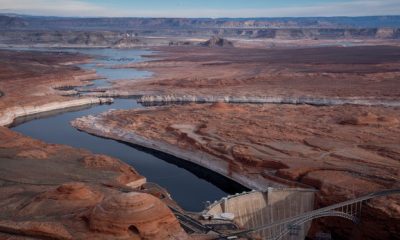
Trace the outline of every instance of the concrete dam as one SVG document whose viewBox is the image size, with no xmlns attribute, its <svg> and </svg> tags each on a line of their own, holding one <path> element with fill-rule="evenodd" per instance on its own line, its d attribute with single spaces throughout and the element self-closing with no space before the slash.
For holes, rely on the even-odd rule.
<svg viewBox="0 0 400 240">
<path fill-rule="evenodd" d="M 202 212 L 203 216 L 212 216 L 217 219 L 225 213 L 230 213 L 234 216 L 233 221 L 240 229 L 254 229 L 302 214 L 314 210 L 314 196 L 315 190 L 309 189 L 287 188 L 268 188 L 267 192 L 253 191 L 226 197 L 211 204 Z M 282 230 L 280 224 L 275 227 L 266 229 L 262 229 L 255 231 L 248 235 L 255 239 L 271 239 L 271 237 L 279 235 Z M 301 225 L 294 233 L 284 236 L 279 239 L 305 239 L 311 223 L 309 222 Z"/>
</svg>

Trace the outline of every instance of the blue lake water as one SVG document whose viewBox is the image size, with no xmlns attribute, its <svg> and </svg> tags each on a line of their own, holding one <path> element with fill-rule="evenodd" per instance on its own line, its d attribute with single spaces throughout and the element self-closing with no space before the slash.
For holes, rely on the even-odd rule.
<svg viewBox="0 0 400 240">
<path fill-rule="evenodd" d="M 206 201 L 213 201 L 230 194 L 245 191 L 246 188 L 224 177 L 209 170 L 188 162 L 163 153 L 124 143 L 91 135 L 77 130 L 70 125 L 70 121 L 79 117 L 91 114 L 97 114 L 112 109 L 144 108 L 133 99 L 116 99 L 112 105 L 95 105 L 88 107 L 84 107 L 66 112 L 55 112 L 32 116 L 22 119 L 18 119 L 17 123 L 12 129 L 25 135 L 51 143 L 65 144 L 79 148 L 83 148 L 99 154 L 104 154 L 118 158 L 131 165 L 150 182 L 154 182 L 167 189 L 171 196 L 176 201 L 185 209 L 189 211 L 198 211 L 202 210 Z M 129 79 L 134 80 L 140 78 L 150 76 L 150 72 L 133 69 L 110 69 L 111 65 L 145 61 L 142 55 L 149 55 L 151 51 L 141 50 L 99 49 L 85 49 L 73 50 L 66 51 L 77 51 L 95 56 L 94 63 L 81 65 L 82 68 L 94 69 L 101 75 L 108 79 L 97 81 L 93 87 L 106 86 L 110 83 L 106 80 L 117 81 L 121 79 Z"/>
</svg>

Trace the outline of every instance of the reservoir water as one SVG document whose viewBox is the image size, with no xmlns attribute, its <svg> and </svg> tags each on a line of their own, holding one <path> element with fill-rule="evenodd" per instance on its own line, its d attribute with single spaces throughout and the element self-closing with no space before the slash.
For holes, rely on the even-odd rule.
<svg viewBox="0 0 400 240">
<path fill-rule="evenodd" d="M 227 195 L 248 190 L 244 187 L 222 176 L 207 169 L 163 153 L 124 143 L 91 135 L 77 130 L 70 125 L 70 121 L 79 117 L 91 114 L 97 114 L 112 109 L 119 109 L 142 108 L 134 99 L 115 99 L 112 105 L 95 105 L 72 110 L 48 113 L 19 119 L 12 129 L 25 135 L 51 143 L 64 144 L 80 148 L 88 149 L 94 153 L 103 154 L 118 158 L 129 164 L 133 167 L 150 182 L 154 182 L 167 189 L 175 201 L 187 211 L 199 211 L 203 209 L 205 202 L 217 200 Z M 152 54 L 147 50 L 107 49 L 70 49 L 65 51 L 76 51 L 93 56 L 95 60 L 91 63 L 81 65 L 81 68 L 94 69 L 106 79 L 95 80 L 94 85 L 85 88 L 108 86 L 111 81 L 117 81 L 121 79 L 129 79 L 133 81 L 136 79 L 151 76 L 150 72 L 131 69 L 113 69 L 109 67 L 116 64 L 144 61 L 143 55 Z"/>
</svg>

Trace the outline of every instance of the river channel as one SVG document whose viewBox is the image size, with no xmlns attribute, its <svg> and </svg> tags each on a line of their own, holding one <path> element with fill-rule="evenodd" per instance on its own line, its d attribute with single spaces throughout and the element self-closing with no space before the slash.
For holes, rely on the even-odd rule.
<svg viewBox="0 0 400 240">
<path fill-rule="evenodd" d="M 246 188 L 222 176 L 207 169 L 163 153 L 124 143 L 91 135 L 77 130 L 70 125 L 70 121 L 76 118 L 92 114 L 97 114 L 112 109 L 121 109 L 144 108 L 134 99 L 120 99 L 116 98 L 113 104 L 107 105 L 96 105 L 65 111 L 46 113 L 17 120 L 12 129 L 25 135 L 51 143 L 64 144 L 79 148 L 87 149 L 95 153 L 108 155 L 120 159 L 133 167 L 142 175 L 146 177 L 148 182 L 154 182 L 167 189 L 175 201 L 187 211 L 201 211 L 204 207 L 205 202 L 217 200 L 227 195 L 247 190 Z M 151 76 L 150 72 L 133 69 L 111 69 L 111 65 L 144 61 L 149 60 L 144 57 L 153 53 L 147 50 L 107 49 L 70 49 L 66 50 L 44 49 L 48 51 L 74 51 L 93 56 L 95 61 L 79 66 L 86 69 L 93 69 L 104 78 L 94 81 L 92 86 L 84 87 L 83 91 L 95 87 L 100 88 L 108 85 L 113 81 L 117 81 L 121 79 L 128 79 L 132 81 L 141 78 Z"/>
</svg>

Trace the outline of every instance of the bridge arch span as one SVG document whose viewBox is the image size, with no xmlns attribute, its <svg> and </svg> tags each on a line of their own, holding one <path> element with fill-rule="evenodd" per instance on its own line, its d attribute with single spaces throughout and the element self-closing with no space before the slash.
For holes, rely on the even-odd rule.
<svg viewBox="0 0 400 240">
<path fill-rule="evenodd" d="M 300 215 L 262 226 L 256 228 L 234 233 L 235 234 L 229 234 L 229 236 L 242 236 L 245 234 L 251 233 L 263 230 L 271 231 L 272 235 L 268 239 L 278 240 L 291 233 L 297 230 L 298 232 L 298 227 L 303 225 L 305 223 L 311 221 L 315 219 L 326 217 L 338 217 L 350 220 L 351 221 L 356 224 L 359 222 L 359 216 L 361 216 L 361 210 L 363 202 L 365 202 L 371 199 L 381 197 L 397 194 L 400 194 L 400 189 L 391 189 L 377 192 L 374 192 L 358 198 L 346 201 L 329 206 L 304 213 Z M 272 229 L 276 229 L 273 232 Z"/>
</svg>

